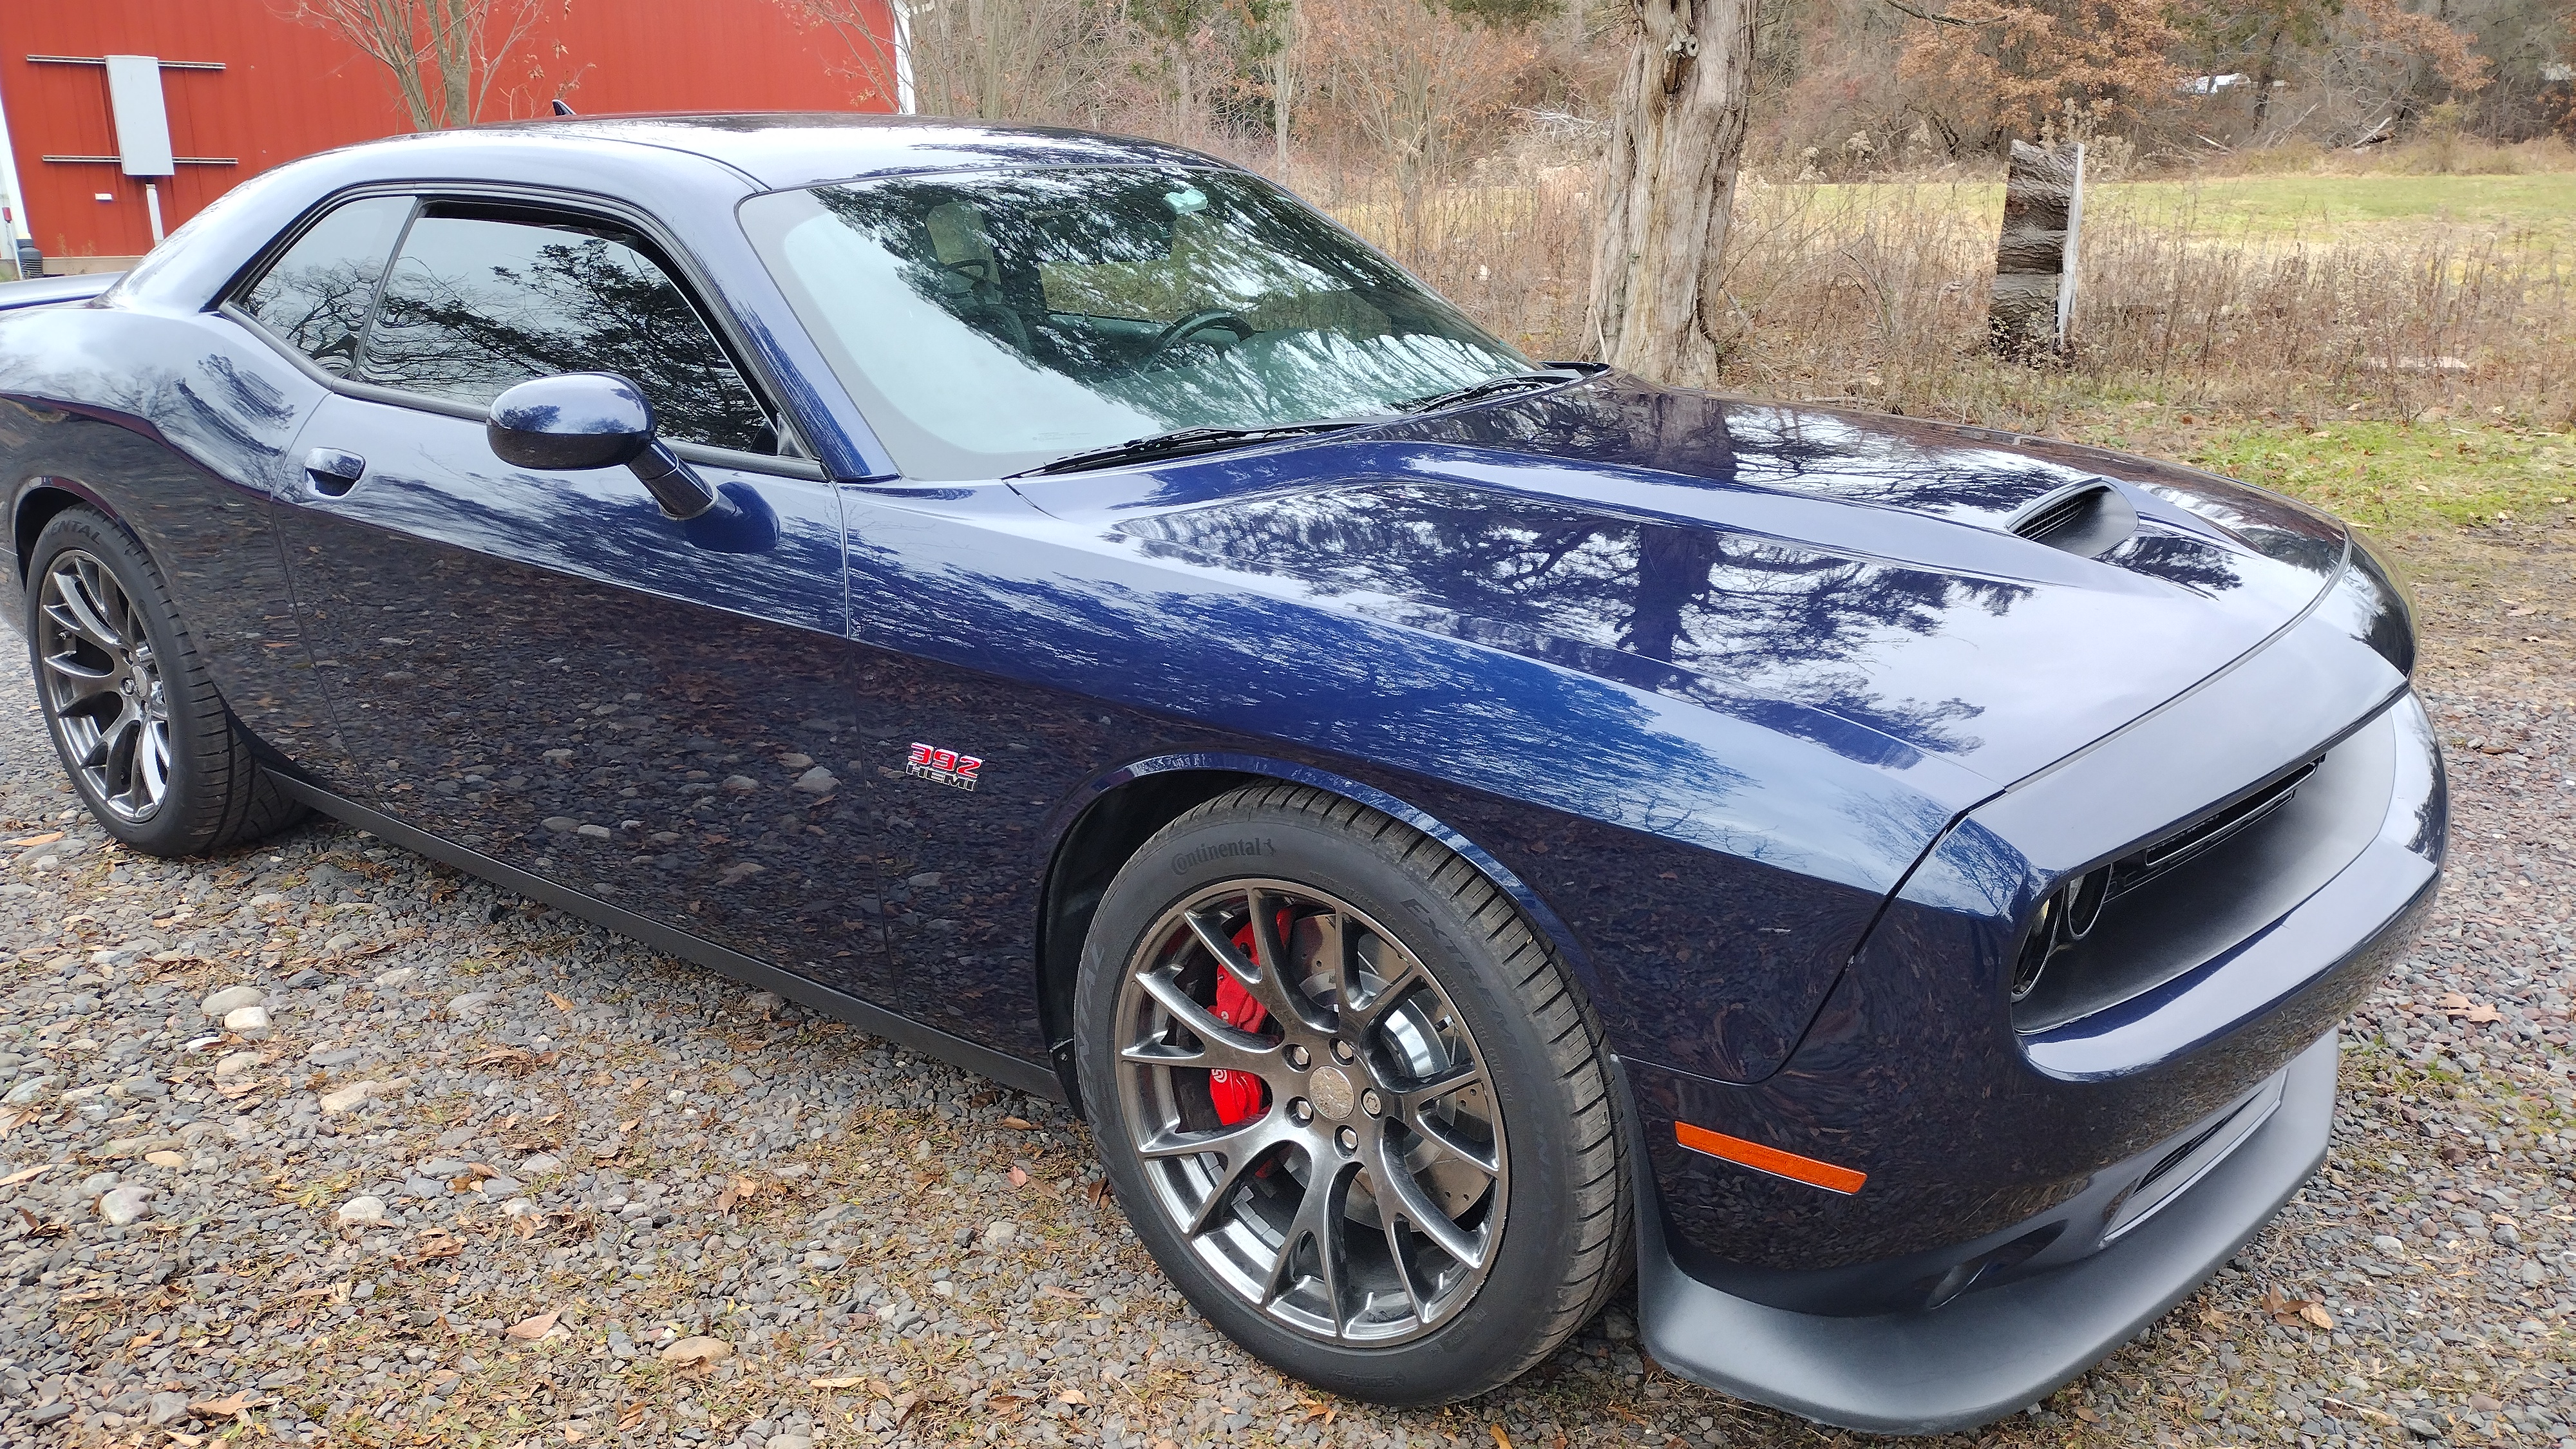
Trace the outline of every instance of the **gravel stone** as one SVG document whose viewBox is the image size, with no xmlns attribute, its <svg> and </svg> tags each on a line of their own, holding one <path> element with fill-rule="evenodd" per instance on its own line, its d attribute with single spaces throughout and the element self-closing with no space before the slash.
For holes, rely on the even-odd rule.
<svg viewBox="0 0 2576 1449">
<path fill-rule="evenodd" d="M 101 1196 L 97 1208 L 98 1215 L 112 1226 L 122 1227 L 131 1224 L 142 1216 L 153 1189 L 138 1185 L 123 1185 L 108 1191 Z"/>
<path fill-rule="evenodd" d="M 235 1010 L 262 1005 L 266 994 L 259 988 L 246 985 L 238 985 L 215 991 L 204 998 L 200 1009 L 207 1018 L 219 1020 Z"/>
<path fill-rule="evenodd" d="M 387 1204 L 380 1198 L 371 1194 L 363 1194 L 349 1200 L 338 1209 L 337 1217 L 343 1224 L 374 1224 L 384 1220 L 388 1211 Z"/>
</svg>

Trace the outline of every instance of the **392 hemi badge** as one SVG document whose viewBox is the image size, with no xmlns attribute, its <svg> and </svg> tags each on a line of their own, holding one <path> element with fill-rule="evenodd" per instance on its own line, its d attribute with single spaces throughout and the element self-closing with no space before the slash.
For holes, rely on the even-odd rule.
<svg viewBox="0 0 2576 1449">
<path fill-rule="evenodd" d="M 983 761 L 977 757 L 916 742 L 911 745 L 908 766 L 909 773 L 935 782 L 970 791 L 977 789 L 978 772 Z"/>
</svg>

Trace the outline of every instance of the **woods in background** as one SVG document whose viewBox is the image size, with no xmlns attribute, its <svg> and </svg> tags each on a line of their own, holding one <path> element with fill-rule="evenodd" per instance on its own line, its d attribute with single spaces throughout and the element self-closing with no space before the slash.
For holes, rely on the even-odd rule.
<svg viewBox="0 0 2576 1449">
<path fill-rule="evenodd" d="M 2251 148 L 2364 146 L 2438 132 L 2503 143 L 2576 130 L 2576 6 L 2561 0 L 1864 0 L 1746 0 L 1754 33 L 1745 160 L 1765 173 L 1840 178 L 1995 158 L 2008 138 L 2056 133 L 2114 142 L 2109 162 L 2154 165 Z M 1634 38 L 1661 12 L 1624 0 L 914 0 L 907 8 L 919 111 L 1106 127 L 1182 140 L 1269 169 L 1449 178 L 1511 146 L 1579 132 L 1597 153 L 1607 142 Z M 833 33 L 855 77 L 890 76 L 898 38 L 869 33 L 851 0 L 772 0 Z M 1664 6 L 1695 29 L 1720 24 L 1709 5 Z"/>
</svg>

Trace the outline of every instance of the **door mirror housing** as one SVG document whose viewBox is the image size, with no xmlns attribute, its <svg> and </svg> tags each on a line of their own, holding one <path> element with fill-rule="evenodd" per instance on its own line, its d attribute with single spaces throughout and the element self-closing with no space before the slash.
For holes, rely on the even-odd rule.
<svg viewBox="0 0 2576 1449">
<path fill-rule="evenodd" d="M 653 407 L 631 380 L 613 373 L 570 373 L 535 379 L 512 387 L 493 401 L 487 420 L 487 438 L 496 457 L 512 466 L 543 470 L 581 470 L 623 466 L 632 470 L 667 516 L 684 520 L 706 513 L 718 500 L 718 495 L 659 439 Z"/>
</svg>

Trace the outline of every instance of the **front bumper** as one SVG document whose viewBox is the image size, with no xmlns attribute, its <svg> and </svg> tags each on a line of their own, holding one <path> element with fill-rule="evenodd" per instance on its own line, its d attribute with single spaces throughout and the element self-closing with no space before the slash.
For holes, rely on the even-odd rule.
<svg viewBox="0 0 2576 1449">
<path fill-rule="evenodd" d="M 1801 1313 L 1730 1295 L 1689 1275 L 1669 1252 L 1651 1177 L 1641 1183 L 1639 1295 L 1642 1339 L 1657 1361 L 1686 1379 L 1829 1424 L 1880 1433 L 1937 1433 L 1980 1425 L 2042 1399 L 2184 1299 L 2262 1228 L 2323 1162 L 2331 1130 L 2337 1070 L 2335 1039 L 2329 1032 L 2280 1071 L 2278 1106 L 2232 1149 L 2106 1248 L 2056 1269 L 1961 1296 L 1939 1308 L 1864 1317 Z"/>
</svg>

